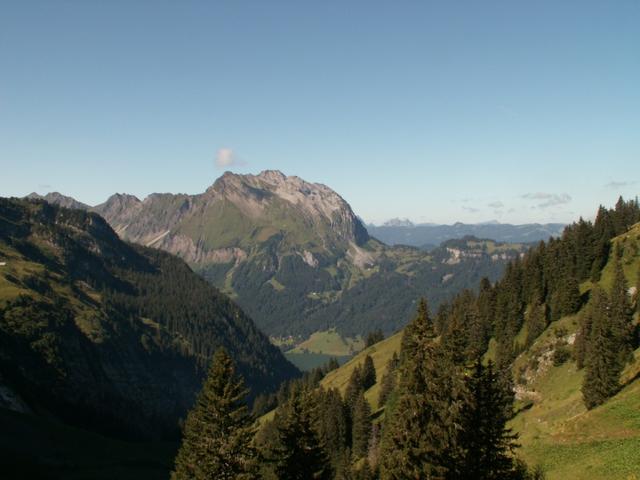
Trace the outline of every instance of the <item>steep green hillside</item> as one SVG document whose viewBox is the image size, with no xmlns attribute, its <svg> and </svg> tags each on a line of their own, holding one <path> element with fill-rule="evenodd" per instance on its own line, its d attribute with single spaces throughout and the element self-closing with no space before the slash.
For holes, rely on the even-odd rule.
<svg viewBox="0 0 640 480">
<path fill-rule="evenodd" d="M 365 358 L 368 354 L 372 357 L 377 376 L 377 382 L 365 392 L 365 396 L 374 410 L 384 406 L 378 405 L 378 398 L 382 376 L 386 373 L 387 365 L 394 353 L 399 353 L 402 334 L 401 331 L 362 351 L 348 362 L 338 369 L 328 373 L 321 381 L 321 386 L 327 389 L 331 388 L 335 388 L 344 394 L 353 371 L 357 366 L 363 364 Z"/>
<path fill-rule="evenodd" d="M 124 243 L 101 217 L 93 213 L 56 207 L 41 201 L 0 199 L 0 407 L 5 393 L 17 398 L 33 412 L 51 415 L 68 423 L 99 431 L 126 436 L 153 437 L 175 434 L 179 417 L 183 417 L 200 385 L 203 371 L 215 349 L 222 345 L 231 353 L 254 393 L 273 390 L 283 381 L 298 374 L 293 367 L 235 304 L 190 270 L 184 262 L 163 252 Z"/>
<path fill-rule="evenodd" d="M 512 422 L 513 427 L 521 436 L 522 454 L 528 461 L 544 466 L 550 480 L 567 478 L 590 479 L 630 478 L 640 472 L 640 457 L 637 452 L 640 447 L 640 350 L 635 351 L 634 360 L 624 371 L 621 381 L 625 386 L 619 393 L 604 404 L 589 411 L 584 406 L 581 392 L 584 370 L 577 370 L 575 361 L 570 358 L 564 363 L 556 366 L 553 361 L 554 352 L 573 342 L 582 312 L 551 324 L 529 349 L 516 359 L 514 366 L 521 411 Z M 628 283 L 635 286 L 640 270 L 640 223 L 628 232 L 615 238 L 613 244 L 623 247 L 622 263 Z M 614 264 L 611 257 L 603 270 L 599 284 L 607 289 L 611 286 Z M 591 282 L 585 282 L 580 289 L 587 292 L 593 286 Z"/>
<path fill-rule="evenodd" d="M 591 410 L 585 408 L 581 392 L 584 370 L 578 370 L 572 356 L 573 345 L 584 307 L 576 313 L 564 316 L 550 323 L 528 348 L 517 356 L 513 362 L 516 398 L 516 414 L 510 425 L 519 436 L 519 454 L 530 465 L 543 466 L 549 480 L 580 479 L 634 479 L 640 475 L 640 348 L 634 352 L 634 360 L 626 366 L 621 378 L 622 390 L 602 405 Z M 366 397 L 379 418 L 385 408 L 377 403 L 382 378 L 386 370 L 387 362 L 394 352 L 399 353 L 402 331 L 395 335 L 365 350 L 337 370 L 330 372 L 320 383 L 324 388 L 337 388 L 344 393 L 352 373 L 368 354 L 372 356 L 377 373 L 377 383 L 366 392 Z M 640 269 L 640 224 L 636 224 L 627 232 L 612 239 L 607 263 L 603 266 L 598 284 L 606 289 L 611 288 L 617 244 L 622 248 L 621 262 L 629 285 L 638 285 Z M 523 345 L 527 336 L 527 322 L 513 340 L 515 346 Z M 580 286 L 580 291 L 585 298 L 596 283 L 586 280 Z M 496 357 L 496 341 L 492 339 L 486 357 Z M 640 321 L 636 312 L 635 323 Z"/>
</svg>

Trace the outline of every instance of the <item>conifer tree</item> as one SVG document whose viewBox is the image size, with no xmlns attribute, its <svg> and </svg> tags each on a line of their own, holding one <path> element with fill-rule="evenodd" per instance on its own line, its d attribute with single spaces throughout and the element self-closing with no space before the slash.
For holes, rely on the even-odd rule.
<svg viewBox="0 0 640 480">
<path fill-rule="evenodd" d="M 596 312 L 592 292 L 592 298 L 581 313 L 580 320 L 580 325 L 574 343 L 574 355 L 578 369 L 584 368 L 587 359 L 591 336 L 591 333 L 594 317 L 598 312 Z"/>
<path fill-rule="evenodd" d="M 365 348 L 367 348 L 383 340 L 384 340 L 384 334 L 380 328 L 376 330 L 368 333 L 365 342 Z"/>
<path fill-rule="evenodd" d="M 363 389 L 366 391 L 376 383 L 376 372 L 372 357 L 370 355 L 366 355 L 361 372 L 361 381 Z"/>
<path fill-rule="evenodd" d="M 632 325 L 632 311 L 628 293 L 628 289 L 626 280 L 619 255 L 616 254 L 614 262 L 614 277 L 611 292 L 611 309 L 610 316 L 612 323 L 612 332 L 618 347 L 620 361 L 623 366 L 632 358 L 632 338 L 633 334 Z M 617 245 L 617 250 L 621 248 Z M 621 255 L 621 249 L 618 253 Z"/>
<path fill-rule="evenodd" d="M 426 299 L 421 298 L 418 304 L 416 315 L 412 321 L 406 327 L 403 333 L 401 344 L 401 353 L 400 358 L 402 364 L 404 360 L 410 358 L 415 354 L 418 347 L 430 342 L 436 336 L 433 323 L 430 317 Z"/>
<path fill-rule="evenodd" d="M 266 457 L 273 466 L 273 471 L 277 479 L 297 480 L 330 479 L 332 474 L 325 447 L 321 440 L 318 430 L 317 407 L 313 394 L 307 387 L 295 387 L 292 392 L 288 402 L 277 412 L 274 421 L 276 428 L 276 437 L 272 444 L 268 445 Z"/>
<path fill-rule="evenodd" d="M 405 331 L 401 352 L 400 381 L 397 400 L 392 411 L 388 412 L 381 447 L 380 475 L 383 480 L 414 478 L 427 479 L 456 474 L 449 469 L 457 464 L 461 454 L 457 441 L 461 422 L 461 412 L 464 396 L 464 385 L 460 369 L 450 364 L 449 358 L 434 341 L 434 333 L 424 305 L 417 316 Z"/>
<path fill-rule="evenodd" d="M 382 378 L 381 383 L 378 402 L 379 407 L 384 406 L 394 389 L 396 384 L 396 371 L 399 361 L 397 354 L 394 351 L 392 358 L 388 362 L 386 371 Z"/>
<path fill-rule="evenodd" d="M 589 410 L 603 403 L 619 390 L 619 380 L 623 365 L 621 361 L 611 315 L 611 309 L 608 296 L 601 288 L 595 287 L 593 293 L 592 303 L 593 313 L 591 331 L 587 349 L 586 362 L 586 371 L 582 389 L 584 403 Z"/>
<path fill-rule="evenodd" d="M 526 318 L 527 333 L 526 346 L 530 346 L 546 328 L 547 324 L 546 315 L 546 306 L 543 304 L 536 303 L 531 305 Z"/>
<path fill-rule="evenodd" d="M 594 244 L 593 262 L 591 272 L 591 281 L 595 282 L 599 280 L 601 272 L 607 262 L 610 248 L 610 241 L 615 234 L 609 211 L 601 205 L 598 210 L 595 221 L 593 234 L 594 236 Z"/>
<path fill-rule="evenodd" d="M 363 388 L 363 381 L 362 368 L 360 364 L 354 368 L 351 374 L 345 393 L 345 403 L 350 411 L 352 410 L 358 395 Z"/>
<path fill-rule="evenodd" d="M 360 391 L 353 408 L 352 435 L 352 454 L 355 459 L 363 457 L 367 455 L 372 426 L 371 421 L 371 409 L 367 400 L 366 400 L 362 391 Z"/>
<path fill-rule="evenodd" d="M 580 304 L 580 292 L 578 283 L 574 274 L 568 274 L 565 278 L 561 285 L 559 297 L 559 308 L 558 315 L 555 319 L 559 318 L 566 315 L 570 315 L 578 311 Z"/>
<path fill-rule="evenodd" d="M 334 466 L 338 464 L 342 456 L 348 445 L 350 434 L 347 430 L 349 423 L 349 413 L 338 390 L 333 388 L 326 391 L 321 389 L 319 393 L 319 435 L 323 444 L 324 444 Z"/>
<path fill-rule="evenodd" d="M 224 349 L 219 349 L 215 354 L 206 380 L 194 406 L 186 419 L 182 443 L 176 458 L 172 478 L 176 480 L 187 479 L 257 479 L 256 453 L 252 445 L 255 432 L 253 421 L 244 402 L 247 392 L 241 379 L 236 378 L 233 362 Z"/>
<path fill-rule="evenodd" d="M 449 357 L 451 362 L 456 365 L 464 365 L 466 361 L 468 352 L 467 345 L 466 330 L 463 321 L 464 311 L 462 306 L 458 306 L 453 310 L 449 319 L 449 323 L 444 332 L 441 339 L 442 347 Z"/>
<path fill-rule="evenodd" d="M 472 372 L 465 380 L 469 394 L 463 410 L 463 427 L 460 438 L 462 448 L 465 453 L 459 469 L 463 478 L 478 480 L 501 479 L 514 478 L 517 467 L 512 454 L 515 448 L 517 435 L 512 434 L 506 424 L 510 417 L 513 397 L 509 384 L 495 372 L 492 361 L 485 368 L 479 358 Z"/>
</svg>

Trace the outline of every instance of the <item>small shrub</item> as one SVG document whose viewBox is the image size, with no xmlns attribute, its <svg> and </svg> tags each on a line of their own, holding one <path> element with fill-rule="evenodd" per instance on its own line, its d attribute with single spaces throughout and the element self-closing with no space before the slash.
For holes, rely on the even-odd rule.
<svg viewBox="0 0 640 480">
<path fill-rule="evenodd" d="M 554 366 L 559 366 L 565 363 L 571 356 L 571 352 L 566 346 L 562 346 L 554 350 L 553 358 L 553 362 Z"/>
</svg>

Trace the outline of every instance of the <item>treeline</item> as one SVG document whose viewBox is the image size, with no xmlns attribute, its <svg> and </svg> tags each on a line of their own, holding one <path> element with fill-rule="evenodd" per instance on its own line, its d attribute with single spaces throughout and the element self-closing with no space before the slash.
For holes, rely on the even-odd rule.
<svg viewBox="0 0 640 480">
<path fill-rule="evenodd" d="M 501 366 L 509 365 L 515 356 L 531 344 L 549 323 L 567 315 L 577 312 L 587 299 L 580 294 L 579 285 L 586 280 L 597 281 L 609 258 L 612 238 L 624 233 L 634 224 L 640 221 L 640 207 L 637 199 L 625 202 L 621 197 L 612 210 L 600 206 L 594 223 L 582 219 L 566 228 L 561 238 L 541 242 L 521 257 L 509 263 L 501 280 L 493 286 L 487 279 L 482 279 L 478 294 L 468 291 L 462 292 L 452 300 L 441 305 L 435 320 L 439 334 L 460 324 L 464 326 L 459 341 L 466 356 L 471 357 L 487 350 L 491 337 L 497 341 L 496 363 Z M 528 335 L 517 344 L 514 339 L 525 325 Z"/>
<path fill-rule="evenodd" d="M 576 313 L 588 302 L 573 353 L 580 368 L 587 367 L 587 373 L 583 390 L 586 405 L 590 408 L 599 404 L 618 390 L 620 372 L 630 357 L 630 352 L 638 346 L 638 336 L 632 321 L 633 306 L 622 269 L 623 241 L 614 256 L 615 278 L 609 294 L 597 286 L 582 296 L 579 287 L 585 281 L 598 282 L 604 267 L 610 259 L 613 238 L 627 232 L 631 226 L 640 221 L 640 207 L 637 199 L 628 202 L 620 198 L 613 209 L 599 208 L 595 222 L 580 220 L 566 228 L 561 238 L 542 242 L 521 257 L 509 263 L 502 279 L 493 286 L 486 278 L 481 281 L 479 292 L 463 291 L 452 300 L 440 306 L 435 321 L 439 334 L 458 333 L 449 336 L 456 344 L 456 353 L 467 360 L 487 351 L 491 337 L 496 341 L 495 359 L 499 368 L 507 368 L 518 354 L 530 346 L 549 324 L 564 316 Z M 524 327 L 526 334 L 515 340 Z M 638 248 L 633 242 L 628 248 Z"/>
<path fill-rule="evenodd" d="M 623 248 L 617 244 L 614 262 L 614 276 L 610 293 L 596 285 L 592 291 L 590 300 L 583 313 L 579 330 L 576 336 L 574 354 L 578 368 L 585 368 L 585 375 L 582 388 L 584 403 L 589 409 L 600 405 L 620 390 L 620 377 L 624 368 L 633 358 L 633 350 L 639 346 L 638 325 L 633 322 L 634 301 L 636 309 L 640 309 L 637 292 L 640 285 L 640 271 L 633 299 L 630 294 L 622 265 Z"/>
<path fill-rule="evenodd" d="M 393 378 L 393 382 L 381 381 L 388 386 L 382 400 L 386 406 L 385 419 L 375 418 L 364 393 L 376 382 L 376 371 L 370 356 L 354 369 L 344 395 L 335 389 L 326 390 L 299 382 L 290 390 L 287 400 L 278 408 L 273 419 L 257 427 L 240 398 L 241 384 L 230 367 L 223 352 L 217 355 L 196 407 L 190 414 L 186 424 L 183 443 L 176 461 L 174 479 L 192 478 L 334 479 L 339 480 L 425 478 L 460 479 L 526 479 L 541 478 L 541 473 L 529 471 L 515 455 L 516 437 L 505 425 L 512 412 L 512 391 L 508 375 L 501 373 L 491 363 L 484 367 L 479 356 L 471 362 L 461 361 L 454 349 L 453 338 L 438 338 L 425 303 L 421 301 L 415 320 L 405 330 L 400 355 L 392 359 L 385 378 Z M 235 418 L 242 420 L 238 423 L 222 420 Z"/>
</svg>

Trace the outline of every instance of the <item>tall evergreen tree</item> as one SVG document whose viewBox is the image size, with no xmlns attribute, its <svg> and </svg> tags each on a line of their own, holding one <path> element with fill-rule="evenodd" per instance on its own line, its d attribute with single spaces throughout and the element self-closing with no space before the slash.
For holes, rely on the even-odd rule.
<svg viewBox="0 0 640 480">
<path fill-rule="evenodd" d="M 466 361 L 468 353 L 467 330 L 470 325 L 468 308 L 471 308 L 471 302 L 465 300 L 465 296 L 461 296 L 455 303 L 450 316 L 449 321 L 441 337 L 441 343 L 444 350 L 449 356 L 451 363 L 458 365 L 463 365 Z"/>
<path fill-rule="evenodd" d="M 363 380 L 362 367 L 359 363 L 354 369 L 351 374 L 345 393 L 345 402 L 349 410 L 352 410 L 358 395 L 359 395 L 360 391 L 364 389 L 363 384 Z"/>
<path fill-rule="evenodd" d="M 361 458 L 367 455 L 372 426 L 371 419 L 371 409 L 368 402 L 365 398 L 362 390 L 356 400 L 353 410 L 352 433 L 352 454 L 355 459 Z"/>
<path fill-rule="evenodd" d="M 592 298 L 580 314 L 580 324 L 576 336 L 574 344 L 574 355 L 578 369 L 584 368 L 587 360 L 591 337 L 591 332 L 595 316 L 601 312 L 596 311 L 596 308 L 593 291 L 592 294 Z"/>
<path fill-rule="evenodd" d="M 457 441 L 461 422 L 461 409 L 464 402 L 464 387 L 462 371 L 449 363 L 450 358 L 434 341 L 433 328 L 425 313 L 424 306 L 405 332 L 401 352 L 400 381 L 397 400 L 385 424 L 380 456 L 380 473 L 382 479 L 423 479 L 451 477 L 455 478 L 456 472 L 450 468 L 457 465 L 461 454 Z"/>
<path fill-rule="evenodd" d="M 376 383 L 376 372 L 372 357 L 370 355 L 366 355 L 361 372 L 361 380 L 363 389 L 366 391 Z"/>
<path fill-rule="evenodd" d="M 378 402 L 378 406 L 380 407 L 384 406 L 396 385 L 396 371 L 399 361 L 398 355 L 394 351 L 392 358 L 388 362 L 386 371 L 382 378 Z"/>
<path fill-rule="evenodd" d="M 610 316 L 612 324 L 612 333 L 618 346 L 620 361 L 623 365 L 632 359 L 633 333 L 632 321 L 633 317 L 632 312 L 631 305 L 628 293 L 628 288 L 622 265 L 621 259 L 616 254 L 614 262 L 614 275 L 610 297 L 611 303 L 611 309 Z M 617 245 L 617 249 L 622 250 Z"/>
<path fill-rule="evenodd" d="M 305 387 L 298 387 L 293 389 L 289 401 L 277 412 L 274 420 L 276 427 L 276 438 L 267 448 L 266 457 L 273 466 L 273 472 L 278 479 L 295 480 L 329 479 L 333 476 L 325 448 L 318 431 L 317 400 L 314 396 L 312 391 Z"/>
<path fill-rule="evenodd" d="M 252 418 L 244 401 L 248 392 L 244 387 L 243 380 L 236 378 L 233 362 L 224 349 L 219 349 L 215 354 L 206 380 L 194 406 L 186 419 L 182 443 L 176 458 L 172 478 L 176 480 L 187 479 L 257 479 L 256 452 L 252 445 L 255 432 Z"/>
<path fill-rule="evenodd" d="M 348 445 L 351 432 L 348 431 L 349 421 L 349 412 L 338 390 L 333 388 L 326 391 L 321 389 L 319 393 L 319 435 L 322 442 L 324 444 L 334 466 L 338 465 Z"/>
<path fill-rule="evenodd" d="M 526 317 L 525 323 L 527 327 L 527 331 L 526 346 L 530 346 L 547 327 L 546 311 L 546 307 L 544 304 L 534 303 L 530 307 Z"/>
<path fill-rule="evenodd" d="M 607 294 L 601 288 L 595 287 L 593 293 L 592 303 L 593 313 L 591 331 L 587 349 L 586 362 L 586 371 L 582 389 L 584 403 L 589 410 L 603 403 L 619 390 L 619 380 L 623 365 L 621 361 L 612 320 L 610 303 Z"/>
<path fill-rule="evenodd" d="M 406 359 L 410 359 L 415 354 L 417 349 L 430 342 L 436 335 L 434 328 L 433 322 L 430 316 L 426 300 L 427 299 L 421 298 L 418 304 L 417 311 L 415 317 L 406 327 L 403 333 L 401 344 L 400 362 L 404 363 Z"/>
<path fill-rule="evenodd" d="M 477 480 L 493 480 L 514 478 L 518 467 L 513 456 L 517 436 L 506 426 L 511 414 L 513 395 L 509 384 L 495 372 L 492 361 L 485 368 L 479 358 L 472 372 L 465 380 L 469 394 L 463 412 L 463 428 L 461 432 L 460 440 L 464 455 L 459 470 L 462 474 L 461 478 L 467 478 Z"/>
</svg>

